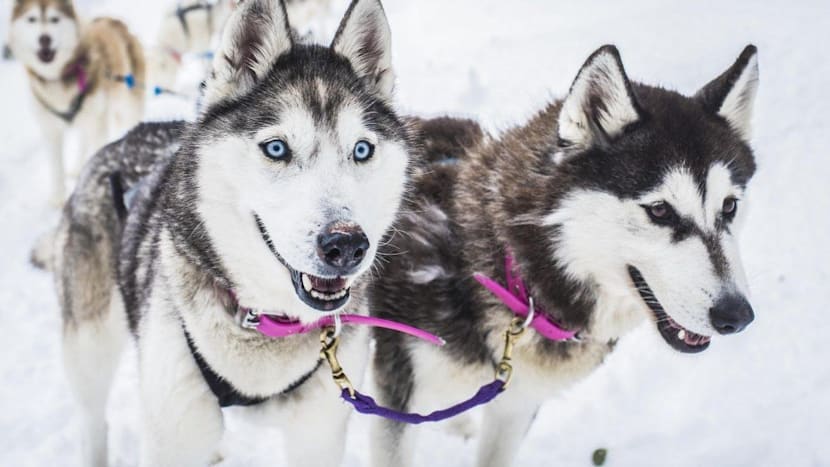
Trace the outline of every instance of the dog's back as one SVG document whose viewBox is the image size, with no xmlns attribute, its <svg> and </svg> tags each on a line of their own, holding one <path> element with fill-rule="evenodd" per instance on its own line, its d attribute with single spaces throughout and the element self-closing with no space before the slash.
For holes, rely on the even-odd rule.
<svg viewBox="0 0 830 467">
<path fill-rule="evenodd" d="M 124 121 L 123 124 L 128 126 L 134 124 L 143 113 L 146 76 L 146 67 L 143 48 L 137 38 L 131 33 L 123 22 L 112 18 L 102 17 L 93 20 L 83 28 L 80 42 L 76 54 L 87 67 L 87 74 L 91 82 L 100 84 L 107 92 L 123 95 L 129 101 L 118 105 L 128 105 L 132 114 L 128 119 L 133 121 Z M 131 77 L 135 85 L 128 85 L 126 77 Z"/>
<path fill-rule="evenodd" d="M 87 164 L 75 190 L 67 202 L 54 239 L 54 256 L 51 266 L 54 272 L 65 323 L 93 318 L 108 308 L 116 276 L 116 258 L 123 223 L 118 211 L 123 200 L 113 196 L 113 186 L 120 186 L 122 194 L 130 196 L 141 180 L 151 172 L 156 165 L 170 157 L 178 147 L 178 139 L 184 127 L 183 122 L 167 123 L 142 123 L 122 138 L 102 148 Z"/>
</svg>

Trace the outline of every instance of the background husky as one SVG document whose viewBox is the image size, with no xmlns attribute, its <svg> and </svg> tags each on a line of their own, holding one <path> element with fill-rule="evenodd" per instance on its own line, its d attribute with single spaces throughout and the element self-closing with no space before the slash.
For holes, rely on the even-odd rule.
<svg viewBox="0 0 830 467">
<path fill-rule="evenodd" d="M 156 45 L 152 51 L 151 83 L 169 89 L 175 89 L 183 62 L 188 56 L 192 56 L 208 65 L 217 39 L 228 16 L 236 4 L 236 0 L 191 0 L 175 2 L 175 6 L 164 13 L 156 38 Z M 288 0 L 286 7 L 291 24 L 298 37 L 305 36 L 310 25 L 321 19 L 330 8 L 330 0 Z"/>
<path fill-rule="evenodd" d="M 329 374 L 320 369 L 318 333 L 273 340 L 240 326 L 237 317 L 243 307 L 308 323 L 337 310 L 366 314 L 362 276 L 372 265 L 380 239 L 394 220 L 404 188 L 408 164 L 408 130 L 389 106 L 393 79 L 390 56 L 390 31 L 378 0 L 356 0 L 349 8 L 330 48 L 293 43 L 283 3 L 277 0 L 246 0 L 231 15 L 205 91 L 203 112 L 192 126 L 183 129 L 180 124 L 144 125 L 97 156 L 70 201 L 58 234 L 59 258 L 55 266 L 64 318 L 64 348 L 68 376 L 85 415 L 86 463 L 106 464 L 105 401 L 126 324 L 138 338 L 142 402 L 141 465 L 205 465 L 214 455 L 223 432 L 222 406 L 241 405 L 285 429 L 288 460 L 294 465 L 337 465 L 342 454 L 348 410 L 339 400 Z M 358 376 L 366 365 L 368 332 L 346 329 L 341 347 L 343 358 Z M 117 168 L 136 164 L 151 173 L 136 186 L 136 168 L 117 174 Z M 160 156 L 150 169 L 142 163 L 145 152 Z M 174 157 L 163 157 L 174 150 L 178 140 L 182 145 Z M 139 149 L 145 142 L 157 148 L 151 151 Z M 134 145 L 140 146 L 135 156 L 125 149 Z M 114 202 L 105 192 L 112 186 Z"/>
<path fill-rule="evenodd" d="M 13 55 L 26 67 L 41 127 L 52 154 L 53 202 L 62 203 L 64 194 L 64 167 L 63 146 L 65 131 L 69 126 L 80 130 L 82 141 L 81 155 L 86 157 L 102 146 L 115 134 L 136 124 L 143 114 L 143 91 L 137 88 L 131 89 L 112 78 L 132 74 L 139 83 L 144 81 L 145 66 L 142 48 L 123 23 L 109 18 L 98 18 L 87 24 L 82 25 L 70 0 L 15 0 L 9 39 Z"/>
<path fill-rule="evenodd" d="M 382 316 L 422 327 L 448 340 L 445 349 L 435 349 L 402 336 L 378 330 L 374 372 L 382 402 L 398 409 L 426 412 L 467 398 L 480 385 L 490 381 L 503 347 L 503 335 L 514 315 L 471 277 L 477 271 L 504 282 L 504 256 L 509 247 L 539 312 L 546 309 L 549 317 L 564 328 L 578 331 L 579 340 L 553 342 L 529 330 L 516 349 L 513 379 L 509 388 L 486 408 L 479 454 L 479 465 L 508 466 L 541 403 L 590 373 L 614 347 L 617 339 L 645 318 L 651 318 L 668 345 L 682 352 L 700 352 L 709 345 L 710 335 L 738 333 L 754 319 L 746 296 L 746 284 L 734 237 L 746 185 L 756 168 L 748 143 L 750 114 L 758 80 L 756 49 L 749 45 L 734 65 L 692 97 L 629 81 L 615 47 L 605 46 L 593 54 L 581 68 L 566 99 L 552 103 L 523 126 L 513 129 L 496 142 L 479 138 L 456 164 L 436 164 L 415 179 L 415 192 L 388 246 L 391 255 L 370 291 L 370 309 Z M 412 429 L 384 420 L 374 423 L 374 465 L 406 465 L 412 460 Z M 470 122 L 456 129 L 461 137 L 478 133 Z"/>
<path fill-rule="evenodd" d="M 236 0 L 192 0 L 188 1 L 177 1 L 174 6 L 165 11 L 160 23 L 156 39 L 156 45 L 152 52 L 150 77 L 153 84 L 174 90 L 183 60 L 190 54 L 195 54 L 209 65 L 210 61 L 209 56 L 215 45 L 215 41 L 234 5 Z"/>
</svg>

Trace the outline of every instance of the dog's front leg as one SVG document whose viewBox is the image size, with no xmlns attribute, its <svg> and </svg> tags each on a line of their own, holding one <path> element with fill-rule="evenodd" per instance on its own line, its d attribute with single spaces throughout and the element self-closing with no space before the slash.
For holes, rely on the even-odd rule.
<svg viewBox="0 0 830 467">
<path fill-rule="evenodd" d="M 482 431 L 478 452 L 478 467 L 505 467 L 511 465 L 526 434 L 532 423 L 539 408 L 539 403 L 532 397 L 523 398 L 517 388 L 509 387 L 502 395 L 485 408 Z"/>
<path fill-rule="evenodd" d="M 281 422 L 284 434 L 288 464 L 293 467 L 335 467 L 341 465 L 347 433 L 347 426 L 352 407 L 340 399 L 340 391 L 332 380 L 330 369 L 324 363 L 312 379 L 308 381 L 296 396 L 290 396 L 293 400 L 289 403 L 296 404 L 296 408 L 291 408 L 288 412 L 291 418 Z M 350 335 L 344 337 L 339 352 L 340 361 L 356 387 L 361 387 L 362 380 L 369 353 L 369 343 L 368 332 L 363 328 Z"/>
<path fill-rule="evenodd" d="M 108 131 L 108 126 L 101 123 L 101 121 L 97 121 L 81 128 L 81 133 L 80 156 L 77 160 L 74 165 L 71 165 L 69 174 L 71 178 L 77 178 L 83 169 L 87 161 L 98 151 L 109 142 Z"/>
<path fill-rule="evenodd" d="M 152 305 L 140 328 L 139 350 L 142 408 L 141 466 L 172 467 L 204 466 L 210 464 L 223 433 L 223 422 L 221 410 L 216 398 L 207 385 L 188 347 L 181 324 L 175 317 L 173 310 Z"/>
<path fill-rule="evenodd" d="M 41 127 L 44 132 L 44 136 L 50 153 L 51 162 L 50 160 L 52 190 L 50 194 L 50 203 L 55 206 L 62 206 L 65 198 L 65 178 L 63 149 L 66 126 L 54 116 L 40 108 L 37 116 Z"/>
<path fill-rule="evenodd" d="M 340 400 L 337 388 L 326 374 L 323 378 L 314 378 L 308 382 L 308 387 L 302 396 L 303 400 L 293 412 L 292 419 L 283 421 L 284 435 L 288 465 L 294 467 L 335 467 L 341 465 L 344 451 L 348 418 L 350 414 L 350 407 Z M 320 373 L 325 374 L 326 368 L 321 368 Z"/>
</svg>

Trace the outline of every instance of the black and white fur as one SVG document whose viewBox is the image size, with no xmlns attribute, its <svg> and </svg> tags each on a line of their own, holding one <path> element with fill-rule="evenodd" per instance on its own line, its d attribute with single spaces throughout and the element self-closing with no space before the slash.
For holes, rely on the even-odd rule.
<svg viewBox="0 0 830 467">
<path fill-rule="evenodd" d="M 144 466 L 202 466 L 213 460 L 223 431 L 222 409 L 196 362 L 196 355 L 241 397 L 262 401 L 241 410 L 284 428 L 287 460 L 293 465 L 338 465 L 343 452 L 348 409 L 319 359 L 319 333 L 272 340 L 239 325 L 235 316 L 241 306 L 310 322 L 336 311 L 367 314 L 363 275 L 373 265 L 378 245 L 396 216 L 409 170 L 409 129 L 390 107 L 393 78 L 390 55 L 390 31 L 379 0 L 354 0 L 330 48 L 293 43 L 282 0 L 243 0 L 230 18 L 205 91 L 203 110 L 195 123 L 144 124 L 94 157 L 67 206 L 57 236 L 55 270 L 65 326 L 64 345 L 67 373 L 84 416 L 84 465 L 103 465 L 107 463 L 105 405 L 109 386 L 127 329 L 137 338 L 142 408 L 140 464 Z M 320 252 L 331 225 L 364 235 L 365 251 L 344 267 Z M 368 358 L 368 332 L 344 328 L 339 353 L 357 383 Z M 314 299 L 304 287 L 308 278 L 345 284 L 348 300 Z M 266 147 L 278 138 L 292 150 L 291 159 L 270 157 Z M 359 162 L 353 155 L 357 141 L 367 141 L 375 148 L 372 157 Z"/>
<path fill-rule="evenodd" d="M 494 140 L 484 136 L 473 122 L 456 122 L 455 131 L 463 145 L 453 151 L 439 146 L 428 155 L 434 162 L 414 178 L 414 189 L 388 246 L 389 258 L 369 291 L 372 313 L 422 327 L 446 339 L 446 347 L 439 348 L 379 329 L 373 367 L 379 401 L 398 410 L 428 412 L 468 398 L 478 387 L 490 381 L 503 348 L 503 335 L 514 315 L 471 277 L 478 271 L 503 282 L 505 249 L 511 249 L 534 302 L 562 327 L 577 331 L 579 339 L 562 342 L 548 341 L 530 329 L 515 348 L 513 379 L 506 391 L 485 408 L 478 465 L 503 466 L 510 464 L 540 405 L 595 370 L 620 337 L 643 320 L 652 320 L 667 343 L 681 352 L 700 352 L 709 345 L 709 336 L 741 331 L 753 318 L 735 236 L 745 205 L 745 188 L 756 167 L 749 144 L 751 108 L 758 81 L 756 48 L 748 46 L 734 65 L 692 97 L 628 80 L 616 48 L 608 45 L 595 52 L 581 68 L 566 98 L 550 104 L 531 120 Z M 409 465 L 413 458 L 416 431 L 411 427 L 383 420 L 373 424 L 373 465 Z M 422 140 L 429 142 L 441 132 L 429 124 L 422 128 Z"/>
</svg>

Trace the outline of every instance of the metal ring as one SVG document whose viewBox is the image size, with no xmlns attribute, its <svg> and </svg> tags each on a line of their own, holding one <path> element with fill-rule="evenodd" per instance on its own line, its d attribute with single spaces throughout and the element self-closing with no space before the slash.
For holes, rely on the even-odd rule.
<svg viewBox="0 0 830 467">
<path fill-rule="evenodd" d="M 527 328 L 532 322 L 535 317 L 535 307 L 532 295 L 529 299 L 528 314 L 522 325 L 522 328 Z"/>
<path fill-rule="evenodd" d="M 334 333 L 333 337 L 335 338 L 339 337 L 340 334 L 342 329 L 342 323 L 341 318 L 339 313 L 335 313 L 334 316 Z"/>
</svg>

